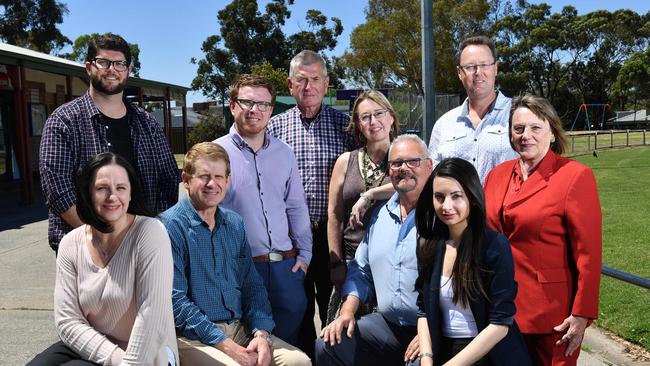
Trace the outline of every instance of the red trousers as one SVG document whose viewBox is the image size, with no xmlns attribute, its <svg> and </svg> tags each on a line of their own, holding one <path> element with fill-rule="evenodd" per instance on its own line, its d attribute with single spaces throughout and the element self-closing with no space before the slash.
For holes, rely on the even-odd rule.
<svg viewBox="0 0 650 366">
<path fill-rule="evenodd" d="M 577 361 L 580 351 L 580 346 L 573 352 L 571 356 L 565 356 L 564 353 L 568 345 L 565 343 L 556 347 L 555 343 L 562 338 L 563 333 L 538 334 L 522 333 L 523 337 L 534 365 L 539 366 L 573 366 L 577 365 Z"/>
</svg>

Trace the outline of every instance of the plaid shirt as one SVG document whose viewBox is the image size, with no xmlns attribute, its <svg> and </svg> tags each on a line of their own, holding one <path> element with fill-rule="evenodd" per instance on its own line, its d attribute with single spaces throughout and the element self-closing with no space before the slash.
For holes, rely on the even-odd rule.
<svg viewBox="0 0 650 366">
<path fill-rule="evenodd" d="M 252 261 L 250 247 L 246 238 L 245 225 L 240 215 L 230 210 L 218 207 L 215 213 L 215 225 L 212 231 L 208 228 L 208 224 L 201 218 L 186 195 L 174 206 L 159 216 L 170 235 L 174 265 L 174 275 L 172 295 L 173 308 L 176 328 L 181 335 L 192 340 L 198 340 L 207 345 L 213 345 L 224 340 L 227 336 L 214 322 L 229 322 L 240 319 L 250 330 L 256 329 L 270 331 L 275 327 L 265 286 Z"/>
<path fill-rule="evenodd" d="M 107 139 L 107 126 L 101 123 L 101 114 L 88 93 L 57 108 L 47 119 L 41 140 L 39 159 L 39 166 L 42 188 L 49 211 L 48 239 L 51 247 L 56 248 L 64 235 L 72 229 L 60 215 L 74 205 L 76 199 L 74 179 L 78 171 L 95 155 L 112 149 Z M 140 108 L 125 100 L 133 149 L 137 162 L 136 170 L 140 178 L 145 196 L 145 202 L 148 208 L 159 213 L 170 207 L 177 202 L 179 177 L 177 165 L 161 128 L 152 116 Z"/>
<path fill-rule="evenodd" d="M 323 104 L 321 110 L 316 118 L 309 124 L 303 121 L 301 113 L 297 106 L 271 118 L 267 128 L 270 134 L 283 141 L 292 147 L 296 156 L 309 210 L 309 214 L 312 222 L 324 221 L 327 217 L 328 194 L 331 172 L 338 157 L 343 153 L 354 149 L 354 141 L 351 134 L 345 131 L 351 117 Z"/>
</svg>

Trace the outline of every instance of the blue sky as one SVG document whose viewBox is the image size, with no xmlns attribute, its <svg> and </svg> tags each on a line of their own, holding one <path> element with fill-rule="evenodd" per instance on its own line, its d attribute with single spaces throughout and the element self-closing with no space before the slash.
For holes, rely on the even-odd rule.
<svg viewBox="0 0 650 366">
<path fill-rule="evenodd" d="M 231 1 L 224 0 L 187 0 L 183 1 L 123 0 L 102 1 L 72 0 L 60 0 L 68 5 L 69 13 L 59 27 L 63 34 L 73 41 L 82 34 L 112 32 L 122 35 L 127 41 L 138 44 L 140 48 L 141 77 L 188 87 L 196 74 L 196 65 L 189 63 L 192 57 L 200 59 L 203 55 L 200 49 L 202 42 L 210 35 L 219 33 L 216 13 Z M 296 4 L 289 7 L 293 14 L 285 26 L 285 34 L 291 34 L 306 27 L 304 16 L 307 9 L 318 9 L 329 17 L 335 16 L 341 19 L 344 27 L 344 32 L 339 38 L 338 47 L 330 54 L 341 55 L 348 46 L 350 33 L 355 27 L 365 21 L 364 11 L 367 4 L 366 0 L 295 0 Z M 581 14 L 598 9 L 606 9 L 611 11 L 621 8 L 628 8 L 642 14 L 650 11 L 650 1 L 645 0 L 565 1 L 546 1 L 553 6 L 553 11 L 560 11 L 563 6 L 570 4 L 576 7 Z M 199 92 L 189 92 L 188 97 L 188 104 L 206 99 Z M 262 9 L 267 0 L 259 0 Z"/>
</svg>

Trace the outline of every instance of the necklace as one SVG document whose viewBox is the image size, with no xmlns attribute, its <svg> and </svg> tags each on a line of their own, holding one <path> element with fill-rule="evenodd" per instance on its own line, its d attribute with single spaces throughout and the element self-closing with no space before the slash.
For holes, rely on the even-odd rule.
<svg viewBox="0 0 650 366">
<path fill-rule="evenodd" d="M 375 163 L 371 160 L 369 155 L 367 151 L 367 147 L 362 147 L 362 173 L 364 180 L 364 185 L 365 191 L 375 186 L 379 183 L 382 182 L 386 173 L 386 162 L 384 158 L 379 164 Z"/>
<path fill-rule="evenodd" d="M 113 257 L 121 245 L 124 238 L 135 220 L 135 216 L 128 216 L 127 225 L 118 233 L 103 244 L 100 236 L 94 233 L 92 227 L 88 225 L 87 239 L 92 247 L 99 255 L 101 261 L 104 267 Z"/>
</svg>

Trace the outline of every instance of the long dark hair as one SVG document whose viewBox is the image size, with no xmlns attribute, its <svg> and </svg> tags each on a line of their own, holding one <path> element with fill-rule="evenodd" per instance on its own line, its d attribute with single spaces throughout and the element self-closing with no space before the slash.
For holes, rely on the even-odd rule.
<svg viewBox="0 0 650 366">
<path fill-rule="evenodd" d="M 108 233 L 113 231 L 113 227 L 100 218 L 95 210 L 92 202 L 90 189 L 94 183 L 96 176 L 96 172 L 102 167 L 107 165 L 114 164 L 123 167 L 127 173 L 131 188 L 131 198 L 127 212 L 136 215 L 152 217 L 156 215 L 146 207 L 143 190 L 137 174 L 135 170 L 127 160 L 121 156 L 110 152 L 105 152 L 97 155 L 87 162 L 76 178 L 76 207 L 77 213 L 82 221 L 103 233 Z"/>
<path fill-rule="evenodd" d="M 441 161 L 433 171 L 419 197 L 416 208 L 416 225 L 418 236 L 418 243 L 416 251 L 418 263 L 418 278 L 416 282 L 416 288 L 421 288 L 423 283 L 429 280 L 436 254 L 440 245 L 444 245 L 444 240 L 449 239 L 449 230 L 446 224 L 436 218 L 433 202 L 434 195 L 433 188 L 433 182 L 436 177 L 451 177 L 460 183 L 470 203 L 470 210 L 467 227 L 463 233 L 457 251 L 457 256 L 452 271 L 452 287 L 454 292 L 453 299 L 454 303 L 466 306 L 480 294 L 488 298 L 481 281 L 483 243 L 486 224 L 484 193 L 477 172 L 471 163 L 459 158 L 449 158 Z"/>
</svg>

